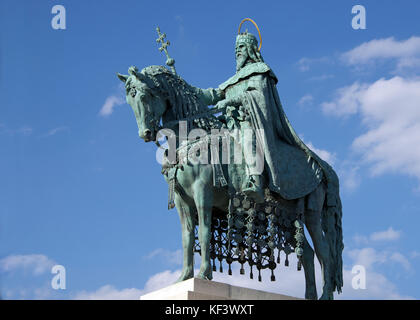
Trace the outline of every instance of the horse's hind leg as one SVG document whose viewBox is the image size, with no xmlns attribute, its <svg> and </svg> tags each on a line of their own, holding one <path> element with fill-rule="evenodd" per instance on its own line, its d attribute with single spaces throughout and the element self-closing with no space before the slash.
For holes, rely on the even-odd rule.
<svg viewBox="0 0 420 320">
<path fill-rule="evenodd" d="M 183 257 L 183 267 L 182 272 L 180 276 L 176 282 L 180 282 L 192 278 L 194 275 L 194 254 L 193 250 L 195 241 L 195 231 L 194 210 L 188 206 L 185 202 L 180 199 L 176 194 L 174 199 L 177 210 L 178 211 L 182 228 L 182 235 Z"/>
<path fill-rule="evenodd" d="M 308 230 L 314 245 L 315 253 L 320 263 L 323 277 L 323 291 L 320 299 L 333 299 L 332 280 L 330 268 L 329 247 L 322 230 L 321 223 L 321 215 L 323 203 L 325 196 L 325 192 L 321 185 L 309 196 L 315 197 L 313 201 L 307 201 L 313 205 L 308 205 L 305 211 L 305 224 Z M 316 203 L 319 208 L 314 208 Z"/>
<path fill-rule="evenodd" d="M 304 269 L 305 277 L 305 299 L 316 300 L 318 299 L 316 288 L 315 278 L 314 255 L 314 251 L 310 245 L 305 237 L 303 245 L 303 249 L 302 264 Z"/>
<path fill-rule="evenodd" d="M 329 264 L 329 250 L 328 245 L 322 232 L 320 220 L 320 212 L 313 211 L 308 209 L 305 215 L 305 219 L 306 225 L 311 236 L 314 246 L 316 255 L 320 263 L 322 272 L 323 280 L 323 290 L 322 295 L 320 299 L 333 299 L 330 271 Z"/>
</svg>

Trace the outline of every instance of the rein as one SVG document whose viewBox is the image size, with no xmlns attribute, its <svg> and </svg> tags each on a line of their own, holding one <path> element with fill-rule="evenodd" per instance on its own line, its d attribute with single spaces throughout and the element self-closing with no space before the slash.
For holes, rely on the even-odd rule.
<svg viewBox="0 0 420 320">
<path fill-rule="evenodd" d="M 223 111 L 227 107 L 223 107 L 221 108 L 212 108 L 204 112 L 196 114 L 190 117 L 170 121 L 165 124 L 167 127 L 171 127 L 177 124 L 181 121 L 191 121 L 199 119 L 206 118 L 206 117 Z M 166 149 L 161 146 L 161 145 L 158 140 L 155 140 L 155 144 L 159 147 L 157 148 Z M 163 129 L 163 127 L 159 125 L 154 129 L 158 129 L 156 131 Z M 176 138 L 179 138 L 179 135 L 175 135 Z"/>
<path fill-rule="evenodd" d="M 166 125 L 170 127 L 170 126 L 175 125 L 180 121 L 188 121 L 204 118 L 207 116 L 212 115 L 216 113 L 222 112 L 222 111 L 227 108 L 225 107 L 221 108 L 212 108 L 204 112 L 196 114 L 190 117 L 169 121 Z"/>
</svg>

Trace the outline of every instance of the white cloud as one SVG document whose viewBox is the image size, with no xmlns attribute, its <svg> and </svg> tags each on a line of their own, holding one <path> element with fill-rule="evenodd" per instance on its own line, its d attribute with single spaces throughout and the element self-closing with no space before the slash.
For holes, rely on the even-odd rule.
<svg viewBox="0 0 420 320">
<path fill-rule="evenodd" d="M 412 266 L 408 259 L 402 253 L 394 251 L 388 250 L 383 250 L 379 251 L 371 247 L 368 247 L 360 249 L 354 249 L 347 252 L 349 256 L 353 259 L 354 264 L 365 266 L 364 267 L 369 270 L 374 270 L 376 266 L 385 264 L 396 263 L 402 267 L 407 271 L 412 270 Z"/>
<path fill-rule="evenodd" d="M 125 103 L 125 101 L 122 97 L 115 95 L 110 95 L 106 100 L 99 113 L 100 116 L 106 117 L 112 114 L 116 106 L 121 105 Z"/>
<path fill-rule="evenodd" d="M 407 271 L 411 271 L 412 269 L 411 263 L 409 261 L 404 255 L 398 252 L 393 252 L 390 256 L 390 260 L 399 264 Z"/>
<path fill-rule="evenodd" d="M 113 286 L 109 285 L 104 285 L 94 292 L 82 291 L 76 294 L 74 298 L 76 300 L 138 300 L 143 291 L 135 288 L 131 288 L 119 290 Z"/>
<path fill-rule="evenodd" d="M 68 130 L 69 128 L 66 126 L 59 126 L 61 127 L 57 127 L 50 130 L 44 135 L 47 136 L 53 136 L 58 133 L 64 131 Z"/>
<path fill-rule="evenodd" d="M 11 129 L 7 127 L 4 123 L 0 123 L 0 134 L 6 134 L 11 136 L 18 135 L 29 136 L 33 133 L 33 129 L 30 127 L 26 125 L 20 127 L 16 129 Z"/>
<path fill-rule="evenodd" d="M 410 258 L 414 259 L 420 257 L 420 252 L 418 251 L 412 251 L 410 254 Z"/>
<path fill-rule="evenodd" d="M 42 135 L 39 136 L 42 138 L 44 138 L 53 136 L 61 132 L 65 131 L 69 131 L 69 127 L 65 126 L 59 126 L 61 127 L 56 127 L 49 130 L 49 131 Z"/>
<path fill-rule="evenodd" d="M 382 174 L 388 172 L 395 172 L 408 174 L 420 178 L 420 148 L 416 147 L 420 144 L 420 79 L 405 79 L 397 76 L 390 79 L 381 79 L 371 84 L 363 84 L 355 83 L 350 86 L 339 89 L 334 100 L 322 104 L 323 112 L 343 116 L 359 114 L 367 131 L 353 141 L 352 148 L 362 156 L 364 162 L 370 164 L 372 174 Z"/>
<path fill-rule="evenodd" d="M 133 288 L 118 289 L 111 285 L 105 285 L 101 287 L 97 290 L 92 292 L 86 291 L 81 291 L 76 293 L 73 297 L 73 299 L 78 300 L 138 300 L 140 296 L 145 294 L 165 287 L 173 283 L 177 280 L 180 275 L 181 271 L 179 270 L 173 271 L 167 270 L 156 274 L 149 278 L 145 285 L 143 289 Z"/>
<path fill-rule="evenodd" d="M 321 104 L 322 109 L 325 114 L 340 116 L 346 116 L 356 114 L 359 110 L 359 106 L 360 92 L 365 89 L 366 85 L 362 85 L 357 82 L 353 83 L 355 84 L 338 89 L 335 94 L 335 99 L 331 102 L 325 102 Z"/>
<path fill-rule="evenodd" d="M 399 239 L 401 235 L 401 231 L 397 231 L 395 230 L 391 227 L 390 226 L 387 230 L 379 232 L 375 232 L 370 235 L 370 239 L 373 241 L 392 241 L 397 240 Z"/>
<path fill-rule="evenodd" d="M 335 76 L 331 74 L 323 74 L 319 76 L 315 76 L 308 79 L 308 80 L 313 81 L 322 81 L 334 78 Z"/>
<path fill-rule="evenodd" d="M 350 272 L 352 271 L 346 268 L 343 272 L 343 277 L 345 285 L 343 288 L 343 294 L 337 296 L 337 299 L 350 299 L 361 300 L 365 299 L 374 300 L 399 300 L 414 299 L 413 297 L 406 295 L 400 293 L 396 285 L 385 276 L 383 274 L 376 272 L 372 270 L 366 270 L 366 289 L 352 289 L 352 280 L 355 275 Z"/>
<path fill-rule="evenodd" d="M 176 281 L 179 277 L 181 274 L 181 270 L 169 271 L 171 270 L 167 270 L 156 274 L 149 278 L 145 285 L 143 290 L 143 294 L 157 290 L 163 288 L 176 282 Z M 197 269 L 196 272 L 197 274 Z"/>
<path fill-rule="evenodd" d="M 310 105 L 312 104 L 314 99 L 312 95 L 308 94 L 305 95 L 301 98 L 299 100 L 297 104 L 300 106 L 305 106 Z"/>
<path fill-rule="evenodd" d="M 10 255 L 0 260 L 0 270 L 3 272 L 12 272 L 21 269 L 32 272 L 34 275 L 38 275 L 42 274 L 51 270 L 52 266 L 56 264 L 55 262 L 46 256 L 41 254 L 31 254 L 29 255 Z"/>
<path fill-rule="evenodd" d="M 309 58 L 304 58 L 306 57 L 302 58 L 297 62 L 298 67 L 301 72 L 304 72 L 309 70 L 309 66 L 310 60 Z"/>
<path fill-rule="evenodd" d="M 391 226 L 387 230 L 374 232 L 368 236 L 358 235 L 354 235 L 353 240 L 358 244 L 371 244 L 375 242 L 386 242 L 395 241 L 399 239 L 401 235 L 401 231 L 394 230 Z"/>
<path fill-rule="evenodd" d="M 366 248 L 350 250 L 348 253 L 355 263 L 362 265 L 371 270 L 375 264 L 396 263 L 406 271 L 412 271 L 412 267 L 408 258 L 400 252 L 395 251 L 395 248 L 378 251 L 371 247 L 364 247 Z M 387 242 L 392 242 L 401 238 L 401 231 L 397 231 L 390 227 L 384 231 L 373 232 L 368 236 L 355 235 L 353 238 L 356 244 L 374 245 L 375 244 Z M 410 258 L 415 258 L 411 253 Z"/>
<path fill-rule="evenodd" d="M 153 259 L 157 257 L 159 257 L 171 264 L 177 265 L 182 264 L 182 250 L 180 249 L 173 251 L 160 248 L 158 248 L 150 253 L 146 256 L 144 258 L 148 260 Z"/>
<path fill-rule="evenodd" d="M 343 53 L 341 57 L 344 62 L 350 65 L 366 64 L 374 62 L 378 60 L 391 59 L 395 59 L 397 63 L 397 69 L 400 69 L 409 67 L 420 66 L 420 37 L 413 36 L 408 39 L 399 41 L 392 37 L 384 39 L 376 39 L 366 42 L 347 52 Z"/>
<path fill-rule="evenodd" d="M 361 182 L 361 177 L 359 171 L 360 167 L 357 164 L 349 162 L 342 162 L 344 163 L 340 163 L 340 166 L 337 173 L 339 177 L 340 183 L 340 185 L 345 191 L 352 192 L 358 188 Z"/>
<path fill-rule="evenodd" d="M 315 58 L 311 58 L 303 57 L 296 63 L 298 68 L 301 72 L 305 72 L 310 70 L 311 65 L 315 63 L 322 63 L 331 62 L 331 60 L 326 57 Z"/>
<path fill-rule="evenodd" d="M 177 14 L 174 18 L 178 24 L 178 32 L 181 37 L 185 37 L 185 31 L 184 20 L 182 16 L 178 15 Z"/>
<path fill-rule="evenodd" d="M 366 269 L 370 269 L 372 268 L 374 264 L 381 264 L 385 263 L 388 259 L 388 255 L 384 252 L 379 252 L 375 250 L 376 249 L 369 247 L 365 247 L 367 248 L 358 249 L 354 249 L 347 252 L 347 253 L 352 260 L 355 265 L 361 265 L 365 267 Z"/>
<path fill-rule="evenodd" d="M 15 131 L 19 134 L 25 135 L 23 136 L 28 136 L 32 134 L 33 130 L 31 127 L 27 126 L 24 126 L 20 128 Z"/>
</svg>

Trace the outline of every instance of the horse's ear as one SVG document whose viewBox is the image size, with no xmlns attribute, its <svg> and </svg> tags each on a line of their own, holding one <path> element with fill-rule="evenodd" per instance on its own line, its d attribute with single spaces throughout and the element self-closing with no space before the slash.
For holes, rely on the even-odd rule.
<svg viewBox="0 0 420 320">
<path fill-rule="evenodd" d="M 125 83 L 128 77 L 127 75 L 123 75 L 119 73 L 117 73 L 118 78 L 123 82 Z"/>
<path fill-rule="evenodd" d="M 147 83 L 148 79 L 147 76 L 139 72 L 135 72 L 134 74 L 135 76 L 140 82 Z"/>
</svg>

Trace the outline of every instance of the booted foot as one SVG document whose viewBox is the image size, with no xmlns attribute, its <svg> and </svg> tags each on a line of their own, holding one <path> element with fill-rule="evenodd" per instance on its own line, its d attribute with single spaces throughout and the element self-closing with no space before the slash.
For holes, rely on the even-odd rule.
<svg viewBox="0 0 420 320">
<path fill-rule="evenodd" d="M 185 280 L 186 280 L 190 279 L 194 277 L 193 270 L 188 269 L 188 270 L 183 271 L 179 278 L 177 279 L 176 283 L 181 282 Z"/>
<path fill-rule="evenodd" d="M 249 180 L 246 185 L 246 188 L 243 189 L 243 193 L 254 200 L 257 203 L 263 203 L 264 201 L 264 193 L 262 187 L 261 189 L 260 177 L 256 176 L 251 176 Z"/>
</svg>

